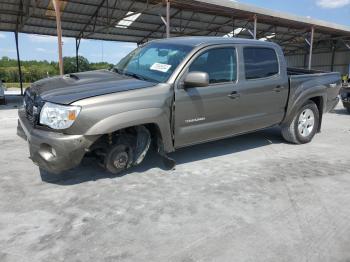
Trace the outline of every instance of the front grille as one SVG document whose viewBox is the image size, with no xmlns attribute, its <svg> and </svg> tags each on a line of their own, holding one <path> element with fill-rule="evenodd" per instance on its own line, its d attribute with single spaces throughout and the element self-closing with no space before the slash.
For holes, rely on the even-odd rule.
<svg viewBox="0 0 350 262">
<path fill-rule="evenodd" d="M 33 93 L 28 90 L 25 92 L 24 99 L 24 105 L 27 119 L 28 119 L 30 123 L 34 126 L 38 123 L 40 114 L 40 110 L 42 105 L 40 97 L 36 96 L 35 93 Z"/>
</svg>

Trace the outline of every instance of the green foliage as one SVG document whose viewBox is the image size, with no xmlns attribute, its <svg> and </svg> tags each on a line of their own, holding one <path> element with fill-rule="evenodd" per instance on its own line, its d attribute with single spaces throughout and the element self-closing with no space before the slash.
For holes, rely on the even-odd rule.
<svg viewBox="0 0 350 262">
<path fill-rule="evenodd" d="M 41 61 L 32 60 L 30 61 L 21 61 L 22 77 L 23 82 L 27 82 L 30 83 L 46 77 L 54 76 L 59 74 L 59 67 L 57 62 L 49 62 L 45 60 Z M 6 82 L 19 82 L 19 77 L 17 61 L 16 59 L 11 59 L 5 56 L 0 59 L 0 79 Z M 79 70 L 80 72 L 92 70 L 105 69 L 111 68 L 114 65 L 103 62 L 95 63 L 91 63 L 84 57 L 79 55 Z M 63 57 L 64 73 L 72 73 L 76 72 L 76 57 Z"/>
<path fill-rule="evenodd" d="M 64 72 L 65 74 L 70 73 L 75 73 L 77 68 L 76 63 L 76 57 L 65 57 L 63 58 Z M 79 72 L 82 72 L 90 70 L 90 65 L 89 60 L 82 56 L 78 56 L 79 66 Z"/>
<path fill-rule="evenodd" d="M 4 82 L 5 88 L 20 88 L 20 83 L 16 82 L 15 83 L 7 82 L 5 84 Z M 24 89 L 30 87 L 31 83 L 23 83 L 23 87 Z"/>
<path fill-rule="evenodd" d="M 90 63 L 90 70 L 108 69 L 111 69 L 113 66 L 113 64 L 110 64 L 106 62 L 99 62 L 97 63 Z"/>
</svg>

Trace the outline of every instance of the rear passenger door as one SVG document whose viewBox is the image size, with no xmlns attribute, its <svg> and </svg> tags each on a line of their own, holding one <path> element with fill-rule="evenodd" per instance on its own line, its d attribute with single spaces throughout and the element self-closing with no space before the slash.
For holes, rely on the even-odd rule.
<svg viewBox="0 0 350 262">
<path fill-rule="evenodd" d="M 241 80 L 239 85 L 236 90 L 239 95 L 237 100 L 236 117 L 239 121 L 241 125 L 237 125 L 235 129 L 236 133 L 245 132 L 267 127 L 280 123 L 284 117 L 286 104 L 288 97 L 288 81 L 283 53 L 277 53 L 273 47 L 257 46 L 241 46 L 240 52 L 242 54 L 240 66 L 241 70 Z"/>
</svg>

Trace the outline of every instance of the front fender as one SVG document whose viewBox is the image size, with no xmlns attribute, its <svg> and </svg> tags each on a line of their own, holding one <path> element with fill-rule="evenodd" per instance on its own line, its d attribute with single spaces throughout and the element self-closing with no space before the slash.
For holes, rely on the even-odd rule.
<svg viewBox="0 0 350 262">
<path fill-rule="evenodd" d="M 104 134 L 111 133 L 118 130 L 133 126 L 148 124 L 155 124 L 158 126 L 163 141 L 165 152 L 170 152 L 174 151 L 173 146 L 171 133 L 169 116 L 160 108 L 148 108 L 146 109 L 142 109 L 124 112 L 110 116 L 101 120 L 97 122 L 87 130 L 86 135 L 98 135 Z"/>
</svg>

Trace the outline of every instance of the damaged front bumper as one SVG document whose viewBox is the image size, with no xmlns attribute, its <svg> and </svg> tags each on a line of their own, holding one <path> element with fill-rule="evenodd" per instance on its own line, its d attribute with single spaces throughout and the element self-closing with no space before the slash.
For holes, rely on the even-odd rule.
<svg viewBox="0 0 350 262">
<path fill-rule="evenodd" d="M 19 109 L 19 117 L 17 129 L 17 135 L 28 141 L 31 160 L 40 167 L 52 173 L 58 173 L 72 168 L 78 166 L 91 145 L 100 137 L 98 136 L 70 135 L 44 130 L 34 128 L 26 118 L 24 109 Z"/>
</svg>

